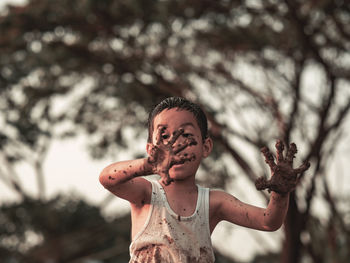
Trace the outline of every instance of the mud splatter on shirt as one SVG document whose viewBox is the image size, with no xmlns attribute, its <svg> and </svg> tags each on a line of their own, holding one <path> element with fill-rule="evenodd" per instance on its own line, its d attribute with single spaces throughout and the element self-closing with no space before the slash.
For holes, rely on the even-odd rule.
<svg viewBox="0 0 350 263">
<path fill-rule="evenodd" d="M 151 207 L 148 218 L 142 230 L 135 236 L 133 241 L 130 246 L 131 263 L 211 263 L 215 260 L 211 242 L 209 224 L 209 189 L 198 186 L 198 193 L 196 209 L 191 216 L 179 216 L 172 210 L 166 198 L 165 192 L 161 185 L 156 181 L 151 181 L 152 185 L 152 193 Z"/>
</svg>

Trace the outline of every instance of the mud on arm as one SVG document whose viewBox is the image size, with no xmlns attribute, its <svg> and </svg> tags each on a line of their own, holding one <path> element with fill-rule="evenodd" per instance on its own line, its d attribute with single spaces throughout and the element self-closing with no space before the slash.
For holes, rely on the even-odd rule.
<svg viewBox="0 0 350 263">
<path fill-rule="evenodd" d="M 108 190 L 117 196 L 124 199 L 136 204 L 144 201 L 151 189 L 150 183 L 141 176 L 152 175 L 152 168 L 149 164 L 147 158 L 142 158 L 140 159 L 117 162 L 110 165 L 103 169 L 99 177 L 100 183 Z"/>
<path fill-rule="evenodd" d="M 283 223 L 288 206 L 289 195 L 282 196 L 276 193 L 272 193 L 271 196 L 270 202 L 267 208 L 259 207 L 242 202 L 235 197 L 222 191 L 211 191 L 210 199 L 211 205 L 211 216 L 210 220 L 211 224 L 211 229 L 214 229 L 217 223 L 224 220 L 238 225 L 253 229 L 265 231 L 276 231 Z"/>
<path fill-rule="evenodd" d="M 296 169 L 293 168 L 293 160 L 297 151 L 296 145 L 293 142 L 288 148 L 285 156 L 283 155 L 284 145 L 279 139 L 276 144 L 276 149 L 277 153 L 275 162 L 274 157 L 265 146 L 262 150 L 262 152 L 265 157 L 265 161 L 269 165 L 272 176 L 268 181 L 265 177 L 258 178 L 255 184 L 258 190 L 262 190 L 267 189 L 271 192 L 270 201 L 266 209 L 253 206 L 242 202 L 230 195 L 214 191 L 212 196 L 218 201 L 212 203 L 217 203 L 219 217 L 215 221 L 224 220 L 250 228 L 267 231 L 276 231 L 283 223 L 288 209 L 289 201 L 289 193 L 295 189 L 302 175 L 311 165 L 307 162 L 306 162 Z"/>
</svg>

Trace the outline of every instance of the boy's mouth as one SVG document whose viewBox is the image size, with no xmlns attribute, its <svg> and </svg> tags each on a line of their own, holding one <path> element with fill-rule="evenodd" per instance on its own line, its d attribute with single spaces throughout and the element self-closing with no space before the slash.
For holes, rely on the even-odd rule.
<svg viewBox="0 0 350 263">
<path fill-rule="evenodd" d="M 185 167 L 186 163 L 179 163 L 181 164 L 177 164 L 172 167 L 174 170 L 179 170 L 184 169 L 184 165 Z"/>
</svg>

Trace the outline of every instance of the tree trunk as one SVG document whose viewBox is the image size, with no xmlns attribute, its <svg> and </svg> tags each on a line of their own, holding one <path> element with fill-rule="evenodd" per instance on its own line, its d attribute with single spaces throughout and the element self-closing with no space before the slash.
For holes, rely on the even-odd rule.
<svg viewBox="0 0 350 263">
<path fill-rule="evenodd" d="M 291 193 L 290 198 L 290 202 L 288 212 L 286 218 L 284 227 L 285 231 L 285 239 L 283 245 L 281 256 L 281 263 L 299 263 L 301 258 L 301 252 L 302 246 L 300 238 L 301 230 L 301 221 L 300 223 L 301 215 L 297 206 L 294 193 Z"/>
</svg>

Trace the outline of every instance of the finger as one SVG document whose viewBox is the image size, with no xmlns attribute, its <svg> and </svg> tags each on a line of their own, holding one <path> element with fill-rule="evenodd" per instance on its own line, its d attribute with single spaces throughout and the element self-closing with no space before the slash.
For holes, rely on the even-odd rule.
<svg viewBox="0 0 350 263">
<path fill-rule="evenodd" d="M 172 137 L 169 142 L 170 145 L 173 145 L 178 138 L 178 137 L 184 133 L 184 129 L 182 128 L 181 128 L 178 130 L 173 132 Z"/>
<path fill-rule="evenodd" d="M 263 190 L 267 188 L 268 187 L 267 184 L 268 184 L 266 178 L 262 176 L 262 177 L 257 178 L 255 181 L 255 185 L 257 190 Z"/>
<path fill-rule="evenodd" d="M 152 149 L 151 147 L 150 152 L 148 159 L 149 164 L 150 163 L 154 163 L 156 160 L 155 155 L 156 157 L 156 146 L 152 145 Z"/>
<path fill-rule="evenodd" d="M 158 127 L 156 137 L 156 145 L 160 145 L 162 142 L 162 135 L 166 129 L 166 127 L 164 126 L 160 126 L 162 127 Z"/>
<path fill-rule="evenodd" d="M 277 140 L 276 143 L 275 148 L 276 146 L 276 155 L 277 163 L 279 163 L 283 161 L 283 157 L 284 145 L 282 141 L 281 140 Z"/>
<path fill-rule="evenodd" d="M 178 144 L 176 148 L 174 150 L 174 154 L 177 154 L 182 151 L 186 148 L 193 145 L 197 145 L 197 141 L 193 138 L 189 138 L 191 139 L 186 139 L 184 143 L 180 144 Z"/>
<path fill-rule="evenodd" d="M 287 151 L 286 155 L 286 159 L 288 163 L 292 165 L 293 164 L 293 160 L 295 157 L 296 152 L 297 154 L 297 148 L 295 143 L 291 143 Z"/>
<path fill-rule="evenodd" d="M 167 169 L 163 169 L 161 170 L 160 170 L 158 174 L 159 174 L 162 179 L 162 182 L 164 182 L 167 180 L 165 179 L 169 177 L 169 170 Z"/>
<path fill-rule="evenodd" d="M 261 150 L 261 151 L 263 154 L 265 158 L 265 162 L 269 165 L 270 169 L 273 171 L 276 166 L 276 164 L 275 164 L 273 155 L 271 154 L 267 147 L 263 147 Z"/>
<path fill-rule="evenodd" d="M 197 157 L 193 154 L 189 155 L 187 154 L 186 154 L 179 156 L 175 156 L 172 160 L 170 166 L 171 167 L 178 164 L 182 164 L 186 162 L 194 161 L 196 158 Z"/>
<path fill-rule="evenodd" d="M 167 186 L 171 184 L 172 181 L 173 183 L 174 179 L 170 178 L 169 173 L 166 173 L 165 176 L 162 177 L 162 181 L 165 186 Z"/>
<path fill-rule="evenodd" d="M 310 167 L 310 164 L 307 160 L 306 162 L 302 164 L 302 165 L 295 169 L 294 170 L 296 174 L 300 174 L 304 172 Z"/>
</svg>

